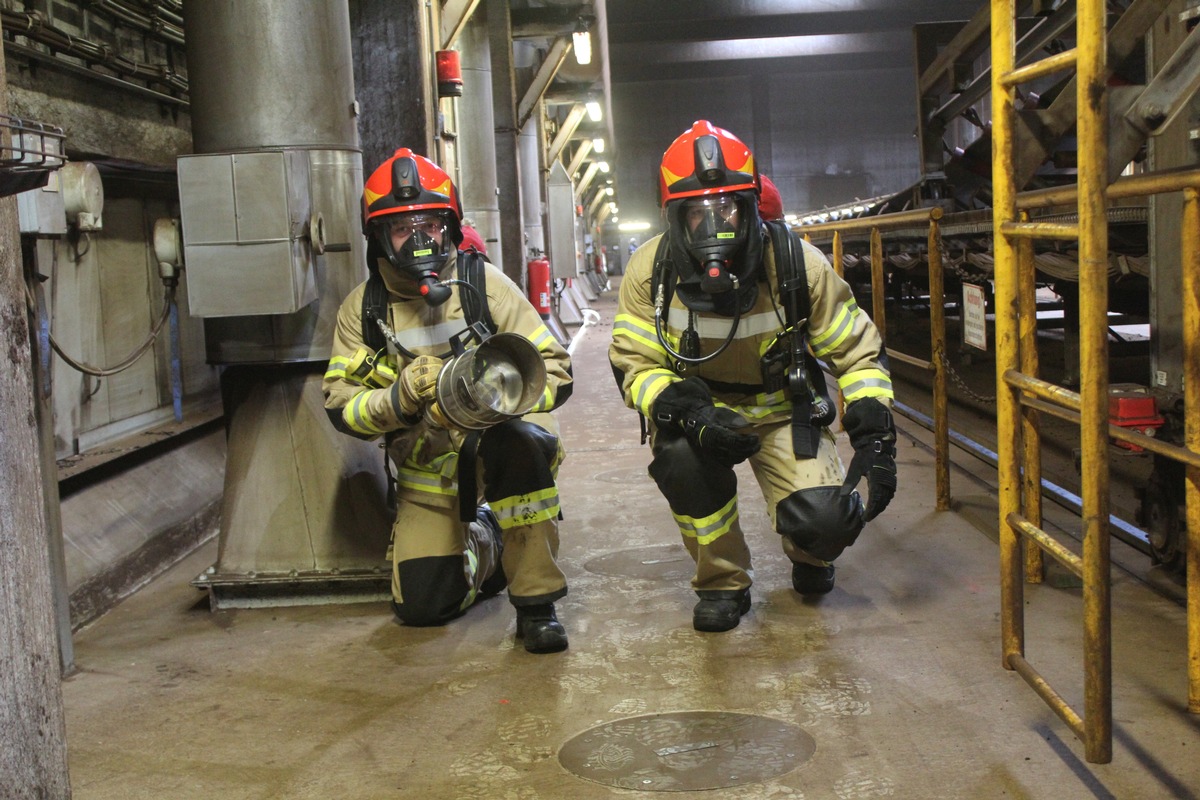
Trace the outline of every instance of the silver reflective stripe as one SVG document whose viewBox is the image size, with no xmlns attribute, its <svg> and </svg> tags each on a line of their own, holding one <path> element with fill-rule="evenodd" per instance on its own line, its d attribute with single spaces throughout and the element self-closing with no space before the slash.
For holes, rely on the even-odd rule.
<svg viewBox="0 0 1200 800">
<path fill-rule="evenodd" d="M 449 320 L 430 326 L 424 326 L 395 332 L 396 341 L 405 348 L 411 350 L 418 348 L 447 348 L 451 336 L 462 333 L 467 327 L 463 320 Z"/>
<path fill-rule="evenodd" d="M 780 322 L 773 310 L 742 317 L 739 322 L 735 340 L 750 338 L 776 332 L 780 329 Z M 713 317 L 698 315 L 696 327 L 700 337 L 710 339 L 723 339 L 728 336 L 733 318 Z M 668 314 L 668 326 L 674 331 L 686 330 L 688 322 L 688 313 L 686 309 L 672 307 Z"/>
</svg>

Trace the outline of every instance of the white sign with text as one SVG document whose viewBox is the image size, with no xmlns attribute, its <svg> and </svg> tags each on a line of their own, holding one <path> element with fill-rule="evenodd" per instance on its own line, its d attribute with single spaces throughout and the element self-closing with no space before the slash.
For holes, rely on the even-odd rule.
<svg viewBox="0 0 1200 800">
<path fill-rule="evenodd" d="M 982 350 L 987 351 L 986 309 L 986 298 L 983 286 L 963 283 L 962 287 L 963 295 L 963 333 L 964 343 Z"/>
</svg>

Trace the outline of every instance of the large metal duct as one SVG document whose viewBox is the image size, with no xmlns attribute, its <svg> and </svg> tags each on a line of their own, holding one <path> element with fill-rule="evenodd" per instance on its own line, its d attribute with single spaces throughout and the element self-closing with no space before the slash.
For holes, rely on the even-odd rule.
<svg viewBox="0 0 1200 800">
<path fill-rule="evenodd" d="M 348 10 L 344 2 L 287 2 L 283 0 L 189 0 L 184 9 L 195 156 L 180 158 L 180 183 L 189 294 L 193 313 L 205 317 L 209 358 L 216 363 L 305 361 L 327 359 L 338 304 L 366 276 L 357 210 L 362 182 L 362 163 L 358 145 Z"/>
<path fill-rule="evenodd" d="M 319 383 L 329 356 L 337 310 L 345 296 L 366 277 L 364 243 L 358 218 L 363 178 L 357 132 L 348 5 L 343 0 L 189 0 L 184 6 L 195 154 L 179 158 L 181 208 L 189 298 L 193 312 L 205 317 L 209 361 L 226 365 L 222 385 L 229 438 L 218 560 L 195 584 L 208 587 L 214 607 L 386 596 L 389 576 L 384 557 L 389 532 L 381 452 L 374 446 L 334 432 L 326 417 Z"/>
</svg>

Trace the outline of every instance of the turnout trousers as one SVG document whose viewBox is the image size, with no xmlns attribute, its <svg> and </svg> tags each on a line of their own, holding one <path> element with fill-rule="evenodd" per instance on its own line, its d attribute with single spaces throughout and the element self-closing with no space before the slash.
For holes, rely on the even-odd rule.
<svg viewBox="0 0 1200 800">
<path fill-rule="evenodd" d="M 793 455 L 790 420 L 776 423 L 754 424 L 744 430 L 759 435 L 762 449 L 748 460 L 763 495 L 773 528 L 780 535 L 783 551 L 792 562 L 824 565 L 838 556 L 857 536 L 862 527 L 861 502 L 856 492 L 842 497 L 840 490 L 845 474 L 831 430 L 823 429 L 816 458 L 800 460 Z M 697 566 L 691 585 L 698 594 L 743 590 L 753 583 L 752 558 L 740 523 L 736 470 L 717 461 L 675 430 L 654 430 L 653 458 L 649 471 L 668 502 L 686 548 Z"/>
<path fill-rule="evenodd" d="M 508 420 L 485 431 L 480 441 L 476 470 L 478 499 L 487 503 L 470 523 L 459 520 L 457 449 L 441 450 L 418 437 L 404 446 L 408 453 L 402 459 L 392 450 L 397 467 L 397 513 L 391 547 L 393 608 L 401 621 L 411 625 L 440 625 L 460 615 L 478 599 L 500 591 L 507 580 L 510 602 L 517 607 L 554 602 L 567 593 L 565 577 L 557 565 L 559 504 L 555 475 L 564 455 L 557 434 L 557 422 L 548 414 L 531 414 L 520 419 Z"/>
</svg>

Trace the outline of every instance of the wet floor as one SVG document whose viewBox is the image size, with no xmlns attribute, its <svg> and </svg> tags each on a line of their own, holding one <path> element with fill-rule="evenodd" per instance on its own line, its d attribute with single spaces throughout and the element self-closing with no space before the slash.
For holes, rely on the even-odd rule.
<svg viewBox="0 0 1200 800">
<path fill-rule="evenodd" d="M 559 476 L 563 510 L 561 559 L 571 590 L 558 607 L 572 644 L 563 654 L 532 656 L 514 642 L 514 612 L 502 598 L 487 600 L 445 628 L 406 628 L 394 622 L 385 603 L 209 611 L 207 596 L 188 583 L 217 556 L 211 542 L 75 637 L 78 672 L 64 683 L 71 779 L 76 800 L 330 798 L 452 798 L 466 800 L 539 800 L 644 797 L 792 800 L 835 798 L 1200 798 L 1200 720 L 1186 713 L 1185 610 L 1119 568 L 1114 571 L 1114 759 L 1110 765 L 1089 765 L 1075 736 L 1015 673 L 1000 668 L 996 509 L 987 477 L 953 471 L 954 510 L 934 512 L 934 471 L 925 430 L 905 430 L 899 439 L 900 495 L 838 563 L 837 587 L 821 600 L 803 600 L 790 589 L 789 570 L 750 472 L 740 467 L 743 523 L 755 558 L 754 606 L 738 628 L 725 634 L 701 634 L 691 628 L 690 567 L 667 508 L 645 471 L 650 452 L 638 443 L 637 416 L 620 403 L 605 356 L 616 299 L 611 291 L 592 304 L 601 320 L 580 333 L 574 352 L 577 390 L 560 414 L 568 456 Z M 1071 703 L 1082 706 L 1081 591 L 1048 583 L 1027 589 L 1027 656 Z"/>
</svg>

